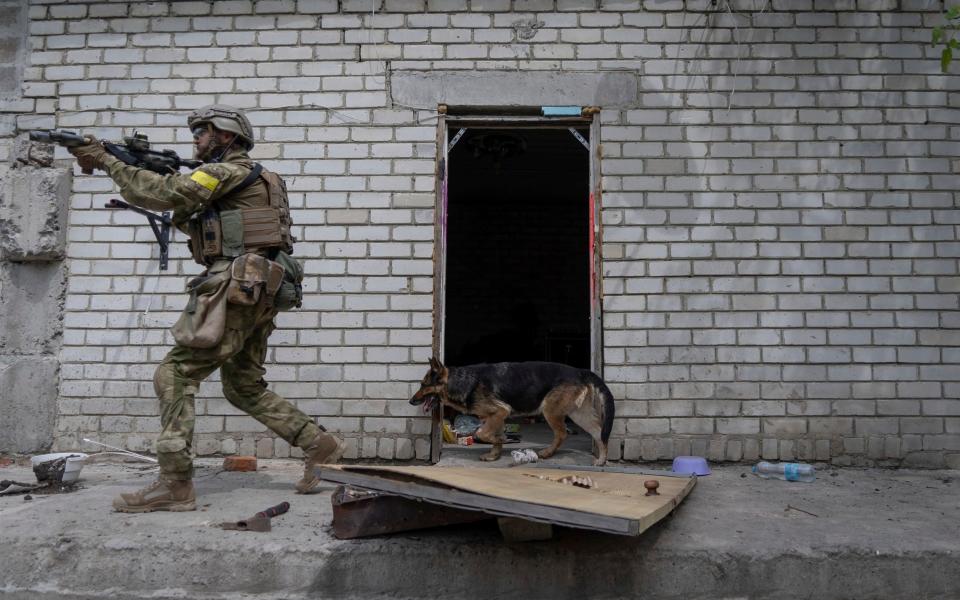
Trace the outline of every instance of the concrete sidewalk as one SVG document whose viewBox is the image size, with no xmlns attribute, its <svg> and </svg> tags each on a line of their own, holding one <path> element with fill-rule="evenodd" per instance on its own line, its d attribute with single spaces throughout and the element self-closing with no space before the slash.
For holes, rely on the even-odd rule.
<svg viewBox="0 0 960 600">
<path fill-rule="evenodd" d="M 749 466 L 722 466 L 701 480 L 675 513 L 636 539 L 561 528 L 552 541 L 509 545 L 503 542 L 495 524 L 485 523 L 351 541 L 336 540 L 330 533 L 332 485 L 311 496 L 295 495 L 292 486 L 301 471 L 297 461 L 263 460 L 257 473 L 220 472 L 220 461 L 198 460 L 196 512 L 129 515 L 111 512 L 110 501 L 117 493 L 149 483 L 156 474 L 141 471 L 143 463 L 101 463 L 84 466 L 80 491 L 53 496 L 0 496 L 0 597 L 22 599 L 75 598 L 150 599 L 459 598 L 955 598 L 960 597 L 960 478 L 956 471 L 823 469 L 813 484 L 761 480 L 749 474 Z M 243 518 L 282 501 L 291 502 L 290 513 L 274 519 L 272 533 L 222 531 L 214 524 Z M 34 481 L 29 466 L 0 467 L 0 479 Z M 472 464 L 476 447 L 445 457 L 445 463 Z M 560 453 L 556 462 L 585 462 L 579 452 Z"/>
</svg>

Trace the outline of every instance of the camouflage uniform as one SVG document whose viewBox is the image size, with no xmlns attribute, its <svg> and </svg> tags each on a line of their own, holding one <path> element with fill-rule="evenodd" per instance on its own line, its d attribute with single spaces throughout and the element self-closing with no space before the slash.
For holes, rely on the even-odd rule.
<svg viewBox="0 0 960 600">
<path fill-rule="evenodd" d="M 177 344 L 165 357 L 154 374 L 154 387 L 160 402 L 162 431 L 156 445 L 162 475 L 169 479 L 186 480 L 192 476 L 191 450 L 195 418 L 194 397 L 201 382 L 220 367 L 224 395 L 230 403 L 258 420 L 291 445 L 306 448 L 322 431 L 309 417 L 278 395 L 268 390 L 263 378 L 268 336 L 272 333 L 277 310 L 263 302 L 248 306 L 227 304 L 225 331 L 220 343 L 210 348 L 190 348 Z M 220 163 L 204 164 L 191 174 L 162 175 L 127 165 L 116 159 L 106 161 L 105 167 L 109 175 L 119 186 L 122 197 L 132 204 L 156 211 L 173 210 L 175 224 L 185 223 L 189 216 L 215 203 L 221 210 L 263 206 L 265 194 L 262 190 L 262 182 L 257 182 L 231 199 L 229 192 L 243 180 L 254 166 L 244 150 L 236 149 L 225 156 Z M 221 274 L 230 267 L 231 259 L 220 259 L 208 268 L 207 274 Z M 206 174 L 209 178 L 195 176 L 198 171 Z"/>
<path fill-rule="evenodd" d="M 88 136 L 90 143 L 69 148 L 84 171 L 101 168 L 119 185 L 121 195 L 131 204 L 150 210 L 173 211 L 173 224 L 191 235 L 194 258 L 208 267 L 200 283 L 191 288 L 191 300 L 173 331 L 178 342 L 155 371 L 154 386 L 160 403 L 162 432 L 156 444 L 161 474 L 157 481 L 138 492 L 122 494 L 113 501 L 114 509 L 124 512 L 178 511 L 195 510 L 195 497 L 192 484 L 192 442 L 195 419 L 195 396 L 201 382 L 219 367 L 225 396 L 230 403 L 253 417 L 290 444 L 304 449 L 305 456 L 304 476 L 295 486 L 304 494 L 318 485 L 313 466 L 338 460 L 345 448 L 343 442 L 325 431 L 287 401 L 267 389 L 263 365 L 277 312 L 272 297 L 262 290 L 259 299 L 242 297 L 254 290 L 237 281 L 241 296 L 233 299 L 238 303 L 226 302 L 233 260 L 207 247 L 207 230 L 195 227 L 198 215 L 211 207 L 217 210 L 209 217 L 226 234 L 237 234 L 236 224 L 222 225 L 223 212 L 260 214 L 265 207 L 282 203 L 278 236 L 280 247 L 264 242 L 255 231 L 248 240 L 245 225 L 241 223 L 245 265 L 251 253 L 279 260 L 289 248 L 289 220 L 285 221 L 286 197 L 278 176 L 263 171 L 253 175 L 255 165 L 246 152 L 253 147 L 252 127 L 241 111 L 225 105 L 211 105 L 196 110 L 188 118 L 198 153 L 211 156 L 216 149 L 220 156 L 189 174 L 160 174 L 126 164 L 110 155 L 96 139 Z M 201 300 L 223 313 L 223 319 L 210 319 L 217 331 L 202 343 L 194 343 L 208 333 L 202 318 L 192 319 Z M 289 263 L 284 267 L 280 271 L 299 268 Z"/>
</svg>

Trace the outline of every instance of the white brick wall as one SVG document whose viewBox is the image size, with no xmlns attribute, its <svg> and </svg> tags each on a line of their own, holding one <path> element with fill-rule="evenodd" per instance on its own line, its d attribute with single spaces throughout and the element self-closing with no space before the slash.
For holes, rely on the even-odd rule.
<svg viewBox="0 0 960 600">
<path fill-rule="evenodd" d="M 604 261 L 604 373 L 619 399 L 612 456 L 634 460 L 697 453 L 718 461 L 770 458 L 957 466 L 960 453 L 960 215 L 954 159 L 959 152 L 957 77 L 941 75 L 928 30 L 939 21 L 938 5 L 920 0 L 840 2 L 809 0 L 599 2 L 587 0 L 391 0 L 366 1 L 246 0 L 136 3 L 35 0 L 30 10 L 32 58 L 25 72 L 29 105 L 17 104 L 21 128 L 57 124 L 115 139 L 135 128 L 188 154 L 184 114 L 202 103 L 221 102 L 248 108 L 260 142 L 253 155 L 287 178 L 308 273 L 304 308 L 279 318 L 266 378 L 295 403 L 350 439 L 351 456 L 393 458 L 428 457 L 427 425 L 406 403 L 431 348 L 434 108 L 391 105 L 388 74 L 394 69 L 625 70 L 639 75 L 637 105 L 601 112 Z M 64 447 L 91 433 L 108 442 L 143 450 L 157 428 L 149 376 L 171 341 L 166 330 L 183 304 L 182 281 L 196 270 L 177 235 L 169 271 L 158 276 L 151 232 L 137 216 L 101 209 L 115 194 L 105 178 L 76 177 L 69 250 L 71 276 L 65 321 L 60 433 Z M 294 451 L 228 406 L 215 383 L 207 383 L 197 404 L 199 451 L 288 455 Z"/>
</svg>

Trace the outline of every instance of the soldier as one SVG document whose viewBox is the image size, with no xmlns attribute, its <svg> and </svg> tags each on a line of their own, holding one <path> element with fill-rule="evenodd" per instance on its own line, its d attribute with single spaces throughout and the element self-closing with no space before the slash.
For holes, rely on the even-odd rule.
<svg viewBox="0 0 960 600">
<path fill-rule="evenodd" d="M 187 285 L 191 297 L 173 331 L 176 344 L 156 370 L 153 383 L 160 403 L 162 431 L 155 445 L 161 471 L 158 480 L 140 491 L 120 494 L 112 504 L 120 512 L 182 511 L 195 510 L 191 454 L 195 415 L 195 395 L 201 382 L 219 367 L 225 397 L 233 405 L 254 417 L 291 445 L 304 449 L 304 475 L 296 484 L 297 491 L 305 494 L 318 485 L 313 466 L 338 461 L 346 446 L 279 395 L 269 391 L 263 377 L 267 344 L 278 310 L 299 305 L 300 265 L 289 256 L 292 251 L 291 223 L 284 181 L 249 158 L 248 152 L 254 145 L 253 130 L 243 112 L 227 105 L 209 105 L 190 113 L 187 123 L 193 135 L 195 158 L 206 163 L 191 173 L 162 175 L 126 164 L 110 155 L 91 135 L 88 144 L 70 149 L 81 167 L 103 169 L 116 183 L 124 200 L 136 206 L 157 211 L 172 210 L 174 225 L 189 235 L 192 257 L 207 269 Z"/>
</svg>

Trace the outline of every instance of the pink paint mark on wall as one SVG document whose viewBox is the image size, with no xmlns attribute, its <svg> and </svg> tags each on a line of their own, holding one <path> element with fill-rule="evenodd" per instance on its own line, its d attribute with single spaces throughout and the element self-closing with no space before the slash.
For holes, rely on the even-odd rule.
<svg viewBox="0 0 960 600">
<path fill-rule="evenodd" d="M 448 191 L 447 193 L 448 184 L 447 177 L 444 176 L 441 189 L 441 213 L 440 217 L 441 227 L 441 242 L 443 250 L 445 251 L 447 244 L 448 203 Z"/>
<path fill-rule="evenodd" d="M 595 305 L 597 300 L 596 296 L 595 281 L 596 274 L 595 269 L 595 203 L 594 194 L 591 192 L 589 196 L 589 249 L 588 251 L 590 264 L 589 268 L 591 304 Z"/>
</svg>

